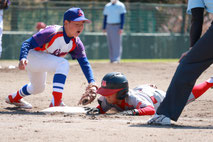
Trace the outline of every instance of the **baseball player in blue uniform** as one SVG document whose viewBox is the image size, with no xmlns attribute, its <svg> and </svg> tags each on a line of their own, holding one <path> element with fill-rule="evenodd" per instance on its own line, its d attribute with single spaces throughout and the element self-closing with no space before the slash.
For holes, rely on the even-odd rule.
<svg viewBox="0 0 213 142">
<path fill-rule="evenodd" d="M 53 98 L 50 104 L 50 107 L 55 106 L 64 106 L 64 103 L 62 101 L 62 96 L 65 84 L 69 69 L 69 65 L 68 61 L 64 58 L 67 54 L 71 55 L 72 59 L 76 59 L 80 65 L 83 72 L 89 84 L 90 85 L 95 84 L 95 82 L 90 64 L 86 56 L 84 46 L 82 42 L 78 36 L 80 35 L 84 28 L 84 23 L 90 22 L 86 17 L 85 19 L 84 12 L 79 8 L 70 8 L 64 13 L 63 26 L 56 25 L 48 26 L 44 29 L 35 34 L 30 38 L 23 42 L 20 54 L 19 69 L 22 70 L 26 69 L 27 70 L 30 82 L 22 87 L 21 89 L 14 93 L 9 95 L 6 99 L 6 102 L 13 105 L 18 106 L 22 108 L 31 109 L 32 105 L 24 100 L 23 98 L 32 94 L 37 94 L 43 92 L 45 88 L 47 72 L 54 72 L 53 83 L 53 93 L 52 91 Z"/>
<path fill-rule="evenodd" d="M 136 87 L 133 89 L 129 89 L 129 86 L 128 81 L 124 75 L 122 73 L 118 72 L 112 72 L 105 75 L 102 80 L 101 87 L 96 92 L 102 96 L 98 98 L 98 101 L 99 105 L 95 108 L 92 109 L 87 113 L 92 114 L 97 114 L 98 113 L 103 114 L 113 108 L 119 112 L 124 115 L 154 115 L 160 104 L 163 100 L 165 97 L 165 92 L 161 90 L 157 89 L 158 88 L 154 85 L 140 85 Z M 208 89 L 213 86 L 213 78 L 211 78 L 206 81 L 194 87 L 188 99 L 187 104 L 193 101 L 202 95 Z"/>
<path fill-rule="evenodd" d="M 111 0 L 111 2 L 106 4 L 104 8 L 103 15 L 104 15 L 103 26 L 103 31 L 106 32 L 107 32 L 107 39 L 109 51 L 109 56 L 111 64 L 112 63 L 119 63 L 121 58 L 122 52 L 122 36 L 124 21 L 125 17 L 126 9 L 124 4 L 118 0 Z"/>
<path fill-rule="evenodd" d="M 212 49 L 213 41 L 212 39 L 213 35 L 213 22 L 204 35 L 200 38 L 201 33 L 202 29 L 203 17 L 203 12 L 205 8 L 208 12 L 213 13 L 213 4 L 212 0 L 188 0 L 188 7 L 187 12 L 192 14 L 192 24 L 190 36 L 192 40 L 191 41 L 191 45 L 192 45 L 191 49 L 183 57 L 180 61 L 180 63 L 173 77 L 166 94 L 165 98 L 157 110 L 156 114 L 148 122 L 148 124 L 163 124 L 161 125 L 171 124 L 170 121 L 171 120 L 177 121 L 187 102 L 187 100 L 197 79 L 213 62 L 213 47 Z"/>
</svg>

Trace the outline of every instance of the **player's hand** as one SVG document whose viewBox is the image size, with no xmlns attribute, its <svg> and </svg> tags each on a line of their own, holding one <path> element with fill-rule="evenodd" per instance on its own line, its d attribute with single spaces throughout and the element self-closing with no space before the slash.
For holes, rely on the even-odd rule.
<svg viewBox="0 0 213 142">
<path fill-rule="evenodd" d="M 86 114 L 89 115 L 95 115 L 100 114 L 100 110 L 97 108 L 92 108 L 88 110 Z"/>
<path fill-rule="evenodd" d="M 132 115 L 139 115 L 139 113 L 137 109 L 132 109 L 134 110 L 128 110 L 120 112 L 117 114 L 124 115 L 129 115 L 127 116 Z"/>
<path fill-rule="evenodd" d="M 106 37 L 107 34 L 105 29 L 103 29 L 103 33 Z"/>
<path fill-rule="evenodd" d="M 182 54 L 178 62 L 180 63 L 181 60 L 187 55 L 189 51 L 187 51 L 183 53 Z"/>
<path fill-rule="evenodd" d="M 119 31 L 120 36 L 123 32 L 123 30 L 121 28 Z"/>
<path fill-rule="evenodd" d="M 154 84 L 150 84 L 149 86 L 153 88 L 157 89 L 157 86 Z"/>
<path fill-rule="evenodd" d="M 189 48 L 189 50 L 183 53 L 182 54 L 178 62 L 180 63 L 180 62 L 188 53 L 191 49 L 193 47 Z"/>
<path fill-rule="evenodd" d="M 20 70 L 25 70 L 27 63 L 28 65 L 28 60 L 24 58 L 20 60 L 19 65 L 18 65 Z"/>
</svg>

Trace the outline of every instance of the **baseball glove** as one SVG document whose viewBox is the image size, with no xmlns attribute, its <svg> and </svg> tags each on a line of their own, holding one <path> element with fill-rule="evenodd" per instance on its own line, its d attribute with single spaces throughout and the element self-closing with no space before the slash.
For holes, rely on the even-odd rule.
<svg viewBox="0 0 213 142">
<path fill-rule="evenodd" d="M 97 92 L 98 86 L 97 85 L 93 83 L 94 84 L 89 84 L 86 88 L 85 92 L 82 96 L 79 102 L 78 101 L 78 105 L 87 105 L 91 103 L 95 99 L 97 95 L 96 90 Z"/>
</svg>

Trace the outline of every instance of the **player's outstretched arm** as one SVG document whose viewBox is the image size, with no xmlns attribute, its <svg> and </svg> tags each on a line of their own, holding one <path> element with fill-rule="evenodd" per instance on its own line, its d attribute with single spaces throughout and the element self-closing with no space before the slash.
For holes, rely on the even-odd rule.
<svg viewBox="0 0 213 142">
<path fill-rule="evenodd" d="M 146 106 L 146 107 L 138 109 L 135 109 L 123 111 L 118 114 L 125 115 L 141 115 L 139 116 L 144 115 L 154 115 L 155 113 L 155 111 L 154 107 L 150 106 Z"/>
</svg>

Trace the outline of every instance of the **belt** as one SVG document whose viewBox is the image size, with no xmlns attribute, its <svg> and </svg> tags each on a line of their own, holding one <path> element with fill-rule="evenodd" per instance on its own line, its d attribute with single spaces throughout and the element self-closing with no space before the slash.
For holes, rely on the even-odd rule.
<svg viewBox="0 0 213 142">
<path fill-rule="evenodd" d="M 108 24 L 111 25 L 120 25 L 120 23 L 114 23 L 112 24 Z"/>
</svg>

